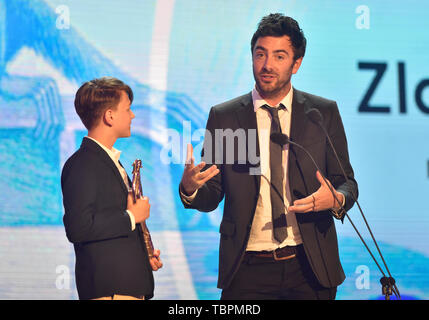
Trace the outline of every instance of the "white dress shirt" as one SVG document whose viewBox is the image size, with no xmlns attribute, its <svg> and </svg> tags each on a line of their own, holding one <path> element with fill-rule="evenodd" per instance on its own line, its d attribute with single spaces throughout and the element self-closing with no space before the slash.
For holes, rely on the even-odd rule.
<svg viewBox="0 0 429 320">
<path fill-rule="evenodd" d="M 271 124 L 271 116 L 268 110 L 260 107 L 265 104 L 269 105 L 260 95 L 256 89 L 252 89 L 252 95 L 253 105 L 257 120 L 257 127 L 259 139 L 260 155 L 261 175 L 260 191 L 246 251 L 270 251 L 287 245 L 292 246 L 298 245 L 302 243 L 301 237 L 295 215 L 295 213 L 286 211 L 287 223 L 287 238 L 281 243 L 275 240 L 273 234 L 271 204 L 270 187 L 270 152 L 269 143 Z M 293 90 L 292 86 L 290 92 L 282 99 L 280 103 L 284 105 L 286 109 L 279 110 L 279 115 L 280 125 L 283 133 L 290 135 L 290 129 L 292 108 Z M 282 160 L 282 165 L 284 172 L 285 182 L 284 180 L 283 197 L 286 208 L 289 207 L 291 200 L 287 168 L 288 168 L 288 159 L 289 145 L 285 145 L 283 149 Z M 188 196 L 181 192 L 181 195 L 185 202 L 191 203 L 199 190 Z"/>
<path fill-rule="evenodd" d="M 128 180 L 128 176 L 124 168 L 120 165 L 119 160 L 121 153 L 122 152 L 118 150 L 113 147 L 110 149 L 105 146 L 101 143 L 95 139 L 88 136 L 85 137 L 88 138 L 92 140 L 98 144 L 109 156 L 112 160 L 119 171 L 120 174 L 129 192 L 131 191 L 131 189 Z M 131 221 L 132 229 L 133 231 L 135 228 L 135 220 L 134 216 L 131 211 L 127 210 L 126 211 L 129 216 Z"/>
<path fill-rule="evenodd" d="M 252 97 L 254 109 L 256 115 L 259 140 L 261 173 L 260 190 L 254 217 L 247 246 L 247 251 L 270 251 L 287 245 L 294 246 L 302 243 L 301 237 L 295 215 L 295 213 L 285 210 L 287 221 L 287 237 L 281 244 L 275 239 L 273 234 L 270 185 L 270 142 L 271 116 L 268 110 L 260 107 L 266 104 L 272 107 L 277 107 L 282 103 L 286 108 L 279 110 L 278 114 L 282 132 L 290 137 L 293 91 L 292 86 L 289 92 L 277 105 L 273 106 L 267 103 L 260 95 L 256 89 L 252 89 Z M 291 200 L 287 167 L 288 169 L 288 161 L 289 145 L 287 144 L 283 147 L 282 156 L 282 166 L 284 173 L 283 195 L 285 207 L 289 207 Z"/>
</svg>

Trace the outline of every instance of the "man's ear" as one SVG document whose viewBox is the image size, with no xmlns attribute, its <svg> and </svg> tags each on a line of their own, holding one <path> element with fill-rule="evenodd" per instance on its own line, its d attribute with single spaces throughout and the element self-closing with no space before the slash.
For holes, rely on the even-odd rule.
<svg viewBox="0 0 429 320">
<path fill-rule="evenodd" d="M 108 109 L 104 112 L 103 117 L 103 121 L 106 125 L 111 126 L 113 125 L 113 111 L 110 109 Z"/>
<path fill-rule="evenodd" d="M 303 59 L 303 57 L 299 57 L 301 58 L 296 59 L 293 66 L 292 73 L 295 74 L 296 74 L 300 67 Z"/>
</svg>

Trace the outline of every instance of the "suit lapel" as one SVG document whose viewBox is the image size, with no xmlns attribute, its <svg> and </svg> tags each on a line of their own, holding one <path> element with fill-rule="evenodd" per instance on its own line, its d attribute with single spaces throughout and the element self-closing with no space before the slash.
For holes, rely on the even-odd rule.
<svg viewBox="0 0 429 320">
<path fill-rule="evenodd" d="M 127 180 L 130 187 L 132 186 L 132 181 L 128 175 L 127 173 Z M 125 171 L 126 172 L 125 168 L 124 167 L 120 161 L 118 159 L 118 161 L 120 165 Z M 127 191 L 128 193 L 128 188 Z M 121 177 L 122 179 L 122 176 Z"/>
<path fill-rule="evenodd" d="M 249 161 L 249 154 L 255 155 L 259 159 L 260 155 L 259 140 L 257 125 L 256 112 L 255 114 L 251 93 L 243 96 L 240 101 L 240 105 L 236 110 L 236 114 L 237 120 L 239 124 L 239 128 L 243 128 L 246 132 L 247 164 L 250 172 L 250 168 L 256 169 L 260 164 L 260 159 L 258 164 L 254 164 Z M 259 193 L 260 185 L 260 181 L 261 177 L 260 174 L 254 174 L 255 189 L 257 193 Z M 256 143 L 249 143 L 249 139 L 256 139 Z M 255 146 L 257 150 L 249 150 L 249 146 Z M 248 135 L 251 131 L 255 132 L 255 135 Z"/>
<path fill-rule="evenodd" d="M 247 129 L 257 129 L 256 114 L 255 115 L 252 99 L 251 93 L 250 93 L 246 95 L 245 95 L 241 98 L 239 107 L 235 110 L 236 112 L 237 119 L 240 125 L 240 127 Z"/>
<path fill-rule="evenodd" d="M 291 121 L 290 140 L 300 145 L 304 145 L 303 134 L 307 129 L 309 119 L 307 113 L 310 108 L 306 102 L 306 99 L 301 91 L 294 89 L 294 94 L 292 104 L 292 112 Z M 288 157 L 288 174 L 290 193 L 293 201 L 297 199 L 306 196 L 296 191 L 309 189 L 306 185 L 304 176 L 297 157 L 295 146 L 291 145 Z M 298 188 L 299 185 L 302 185 L 302 188 Z"/>
<path fill-rule="evenodd" d="M 294 88 L 293 98 L 292 105 L 291 126 L 290 133 L 290 139 L 294 142 L 301 144 L 300 139 L 308 120 L 308 118 L 306 115 L 307 108 L 305 102 L 305 98 L 300 91 Z"/>
<path fill-rule="evenodd" d="M 111 169 L 118 180 L 118 184 L 119 182 L 125 194 L 128 194 L 128 190 L 118 169 L 113 161 L 105 151 L 95 142 L 85 137 L 82 141 L 81 148 L 85 148 L 90 150 L 96 153 L 99 158 Z"/>
</svg>

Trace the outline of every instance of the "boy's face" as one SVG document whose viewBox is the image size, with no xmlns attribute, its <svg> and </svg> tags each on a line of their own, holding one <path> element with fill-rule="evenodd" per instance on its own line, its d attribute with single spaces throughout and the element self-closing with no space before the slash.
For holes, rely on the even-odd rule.
<svg viewBox="0 0 429 320">
<path fill-rule="evenodd" d="M 112 110 L 112 114 L 113 120 L 112 126 L 116 134 L 117 138 L 128 137 L 131 135 L 131 122 L 133 118 L 136 118 L 134 114 L 131 110 L 131 103 L 127 94 L 125 91 L 121 91 L 121 97 L 116 109 L 117 110 Z"/>
</svg>

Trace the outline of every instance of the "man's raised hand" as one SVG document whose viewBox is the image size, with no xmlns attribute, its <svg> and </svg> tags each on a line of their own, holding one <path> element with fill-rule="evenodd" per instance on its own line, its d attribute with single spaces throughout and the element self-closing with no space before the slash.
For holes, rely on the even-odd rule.
<svg viewBox="0 0 429 320">
<path fill-rule="evenodd" d="M 181 183 L 182 192 L 183 192 L 187 195 L 191 195 L 197 190 L 203 186 L 206 182 L 215 176 L 220 172 L 216 165 L 213 165 L 201 173 L 201 170 L 207 165 L 203 160 L 199 165 L 195 165 L 195 159 L 193 156 L 193 148 L 191 144 L 187 144 L 187 157 Z"/>
</svg>

